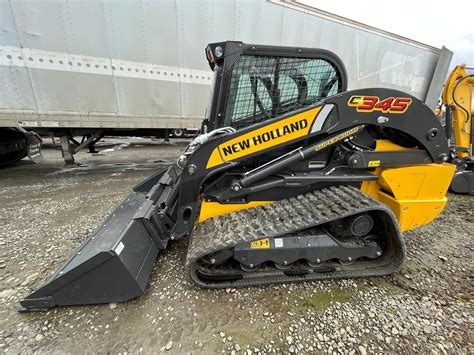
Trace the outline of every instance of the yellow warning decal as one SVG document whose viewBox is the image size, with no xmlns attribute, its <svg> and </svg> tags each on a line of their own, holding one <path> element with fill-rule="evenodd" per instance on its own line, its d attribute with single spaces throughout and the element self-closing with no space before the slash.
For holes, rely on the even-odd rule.
<svg viewBox="0 0 474 355">
<path fill-rule="evenodd" d="M 380 165 L 380 160 L 372 160 L 374 161 L 369 161 L 368 166 L 369 167 L 379 167 Z"/>
<path fill-rule="evenodd" d="M 263 249 L 270 248 L 270 242 L 269 238 L 265 238 L 255 241 L 251 242 L 251 246 L 250 244 L 251 249 Z"/>
</svg>

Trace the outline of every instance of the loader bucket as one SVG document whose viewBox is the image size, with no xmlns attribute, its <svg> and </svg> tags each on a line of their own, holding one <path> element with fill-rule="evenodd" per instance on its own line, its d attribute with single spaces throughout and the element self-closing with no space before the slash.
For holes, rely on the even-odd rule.
<svg viewBox="0 0 474 355">
<path fill-rule="evenodd" d="M 124 301 L 134 298 L 143 294 L 150 274 L 158 254 L 158 248 L 150 237 L 142 220 L 138 215 L 146 203 L 148 191 L 152 188 L 164 173 L 166 169 L 151 177 L 136 187 L 128 197 L 69 259 L 65 263 L 61 268 L 52 275 L 42 287 L 28 296 L 20 302 L 22 307 L 19 311 L 44 311 L 50 308 L 61 305 L 98 304 Z"/>
</svg>

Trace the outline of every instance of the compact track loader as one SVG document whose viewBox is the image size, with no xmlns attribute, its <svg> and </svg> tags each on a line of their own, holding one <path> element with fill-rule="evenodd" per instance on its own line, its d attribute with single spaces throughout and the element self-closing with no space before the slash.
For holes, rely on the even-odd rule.
<svg viewBox="0 0 474 355">
<path fill-rule="evenodd" d="M 395 272 L 404 261 L 405 249 L 401 232 L 430 222 L 441 212 L 447 201 L 445 195 L 455 171 L 455 165 L 446 163 L 449 151 L 445 132 L 435 114 L 417 98 L 396 90 L 375 88 L 347 91 L 347 77 L 343 62 L 334 54 L 325 50 L 251 45 L 238 42 L 209 44 L 206 50 L 207 61 L 214 72 L 213 94 L 200 134 L 190 144 L 175 164 L 142 182 L 100 227 L 42 287 L 20 302 L 24 311 L 45 310 L 58 305 L 91 304 L 124 301 L 143 294 L 158 253 L 172 241 L 191 237 L 186 262 L 186 270 L 197 285 L 212 288 L 251 286 L 275 283 L 386 275 Z"/>
</svg>

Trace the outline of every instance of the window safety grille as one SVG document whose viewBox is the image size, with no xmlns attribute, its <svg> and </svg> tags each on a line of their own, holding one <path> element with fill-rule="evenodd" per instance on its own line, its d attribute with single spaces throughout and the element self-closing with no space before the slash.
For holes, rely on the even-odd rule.
<svg viewBox="0 0 474 355">
<path fill-rule="evenodd" d="M 332 64 L 325 59 L 311 58 L 277 57 L 244 55 L 233 65 L 224 115 L 225 119 L 225 126 L 231 126 L 237 129 L 287 113 L 298 110 L 306 106 L 311 105 L 326 97 L 339 93 L 342 87 L 340 75 Z"/>
</svg>

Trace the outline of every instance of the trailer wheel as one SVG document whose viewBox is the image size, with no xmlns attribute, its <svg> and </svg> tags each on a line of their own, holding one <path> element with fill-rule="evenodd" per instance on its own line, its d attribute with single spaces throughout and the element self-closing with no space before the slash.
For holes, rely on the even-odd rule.
<svg viewBox="0 0 474 355">
<path fill-rule="evenodd" d="M 183 129 L 173 129 L 171 133 L 172 136 L 176 138 L 180 138 L 184 137 L 185 133 L 185 130 Z"/>
<path fill-rule="evenodd" d="M 0 167 L 6 166 L 14 163 L 24 158 L 27 154 L 27 144 L 24 132 L 18 129 L 14 128 L 0 128 Z"/>
</svg>

